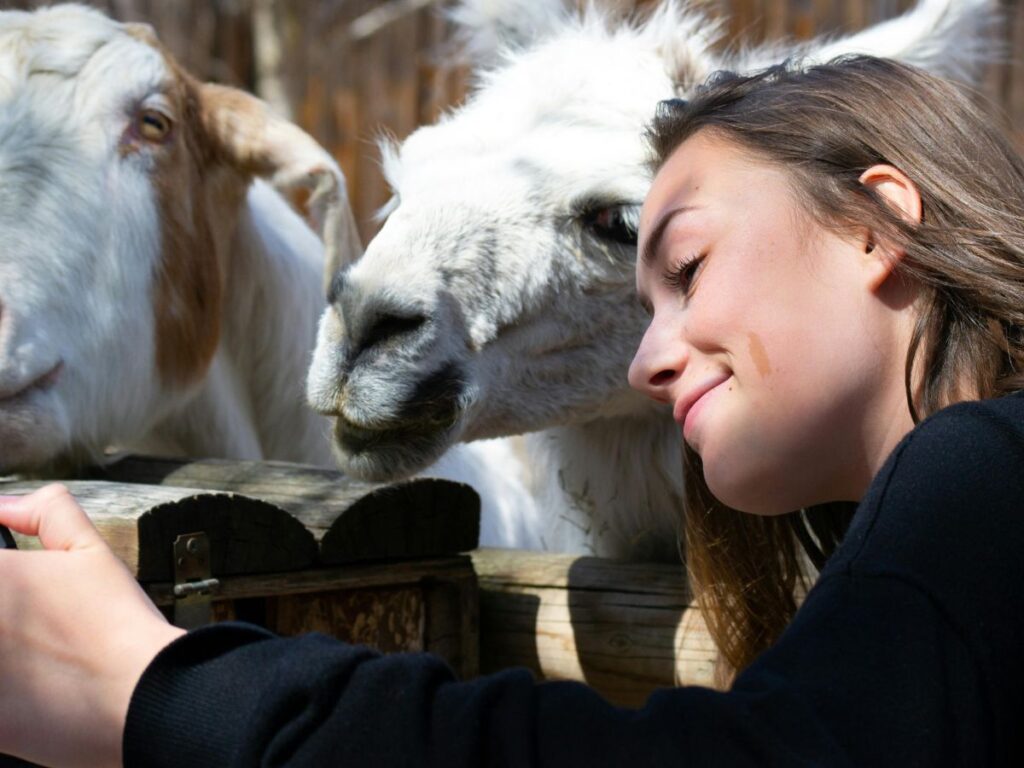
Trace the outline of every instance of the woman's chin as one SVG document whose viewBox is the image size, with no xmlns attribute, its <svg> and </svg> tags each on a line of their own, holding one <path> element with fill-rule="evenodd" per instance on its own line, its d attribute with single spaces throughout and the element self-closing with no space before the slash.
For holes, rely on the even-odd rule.
<svg viewBox="0 0 1024 768">
<path fill-rule="evenodd" d="M 745 471 L 736 465 L 736 461 L 724 462 L 717 460 L 709 450 L 709 457 L 702 456 L 705 480 L 708 488 L 717 500 L 724 505 L 742 512 L 764 516 L 770 516 L 788 513 L 800 508 L 791 489 L 778 487 L 777 474 L 753 471 Z"/>
</svg>

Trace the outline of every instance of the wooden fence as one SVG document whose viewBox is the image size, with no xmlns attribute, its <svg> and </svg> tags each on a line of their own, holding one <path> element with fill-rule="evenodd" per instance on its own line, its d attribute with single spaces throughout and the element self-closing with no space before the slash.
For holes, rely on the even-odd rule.
<svg viewBox="0 0 1024 768">
<path fill-rule="evenodd" d="M 64 481 L 107 541 L 158 606 L 179 626 L 198 626 L 212 621 L 243 620 L 289 636 L 314 630 L 389 652 L 426 650 L 442 656 L 463 678 L 511 667 L 527 667 L 540 678 L 584 681 L 616 705 L 639 707 L 655 689 L 681 684 L 716 685 L 716 650 L 698 609 L 694 606 L 681 565 L 621 562 L 598 558 L 496 549 L 475 549 L 479 528 L 479 498 L 470 487 L 448 481 L 423 478 L 393 485 L 362 484 L 335 471 L 283 463 L 127 457 Z M 0 478 L 0 494 L 21 494 L 37 488 L 42 482 Z M 15 535 L 20 547 L 39 548 L 38 539 Z"/>
<path fill-rule="evenodd" d="M 119 19 L 150 22 L 169 49 L 198 76 L 252 89 L 305 127 L 336 156 L 347 175 L 362 236 L 367 240 L 376 229 L 372 213 L 386 201 L 389 194 L 379 171 L 375 140 L 383 134 L 403 138 L 418 126 L 430 122 L 465 96 L 468 80 L 465 69 L 453 63 L 452 28 L 440 12 L 450 0 L 90 0 Z M 727 41 L 748 44 L 783 38 L 804 39 L 817 35 L 852 31 L 894 16 L 913 4 L 910 0 L 709 0 L 706 11 L 727 20 Z M 1019 135 L 1024 123 L 1024 77 L 1019 64 L 1011 61 L 990 68 L 983 91 L 1006 114 L 994 117 Z M 1011 56 L 1024 55 L 1024 0 L 1002 0 L 1006 15 L 1002 32 Z M 45 0 L 0 0 L 0 8 L 47 5 Z M 617 0 L 625 6 L 637 0 Z"/>
</svg>

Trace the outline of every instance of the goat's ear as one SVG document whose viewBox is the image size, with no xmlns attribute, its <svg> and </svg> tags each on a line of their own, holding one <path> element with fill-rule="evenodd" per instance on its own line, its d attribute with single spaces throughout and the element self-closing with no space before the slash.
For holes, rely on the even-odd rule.
<svg viewBox="0 0 1024 768">
<path fill-rule="evenodd" d="M 209 83 L 200 85 L 200 106 L 203 128 L 213 150 L 220 159 L 243 173 L 267 178 L 277 189 L 286 194 L 298 189 L 310 191 L 308 209 L 315 226 L 320 230 L 325 246 L 325 284 L 329 282 L 335 272 L 358 258 L 363 251 L 349 201 L 344 177 L 337 163 L 323 147 L 296 125 L 274 114 L 265 102 L 238 89 Z"/>
<path fill-rule="evenodd" d="M 464 54 L 474 66 L 486 67 L 498 60 L 503 52 L 518 50 L 542 39 L 564 25 L 572 12 L 568 0 L 460 0 L 445 13 L 456 26 L 456 38 Z"/>
<path fill-rule="evenodd" d="M 796 55 L 809 64 L 823 62 L 844 54 L 864 54 L 900 60 L 939 75 L 950 77 L 977 86 L 984 72 L 984 65 L 1005 56 L 1003 15 L 996 0 L 919 0 L 916 6 L 903 15 L 875 25 L 848 37 L 827 41 L 820 40 L 786 50 L 778 47 L 748 51 L 730 64 L 730 68 L 743 70 L 754 69 L 776 63 L 789 55 Z"/>
</svg>

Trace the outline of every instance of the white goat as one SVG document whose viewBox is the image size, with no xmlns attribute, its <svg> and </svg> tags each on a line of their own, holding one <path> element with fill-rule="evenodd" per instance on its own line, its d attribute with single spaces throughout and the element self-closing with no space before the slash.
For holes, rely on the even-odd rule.
<svg viewBox="0 0 1024 768">
<path fill-rule="evenodd" d="M 455 442 L 528 432 L 520 459 L 505 471 L 520 474 L 546 516 L 539 521 L 484 520 L 482 543 L 634 557 L 676 557 L 681 481 L 679 436 L 669 413 L 629 391 L 624 374 L 648 319 L 634 299 L 633 263 L 639 206 L 650 183 L 642 132 L 660 99 L 684 95 L 716 68 L 745 69 L 782 58 L 793 49 L 754 50 L 726 59 L 713 52 L 717 27 L 682 2 L 666 1 L 642 24 L 590 7 L 582 16 L 538 7 L 535 0 L 517 0 L 523 14 L 494 17 L 487 9 L 509 5 L 482 0 L 463 3 L 456 16 L 480 25 L 474 50 L 490 50 L 497 35 L 511 36 L 463 108 L 412 134 L 400 147 L 384 147 L 384 169 L 394 192 L 387 220 L 361 260 L 335 276 L 309 379 L 310 401 L 336 421 L 335 440 L 344 470 L 374 480 L 420 470 Z M 927 0 L 907 15 L 845 39 L 800 47 L 802 54 L 819 59 L 854 51 L 897 57 L 961 78 L 974 71 L 990 16 L 987 1 Z"/>
<path fill-rule="evenodd" d="M 323 421 L 306 407 L 301 385 L 322 307 L 323 243 L 270 185 L 251 183 L 254 176 L 267 177 L 275 187 L 310 186 L 314 208 L 336 266 L 360 252 L 340 170 L 327 153 L 299 128 L 270 114 L 262 102 L 238 90 L 194 81 L 161 47 L 148 26 L 117 23 L 86 6 L 67 5 L 32 12 L 0 11 L 0 473 L 99 458 L 112 443 L 162 453 L 331 463 Z"/>
</svg>

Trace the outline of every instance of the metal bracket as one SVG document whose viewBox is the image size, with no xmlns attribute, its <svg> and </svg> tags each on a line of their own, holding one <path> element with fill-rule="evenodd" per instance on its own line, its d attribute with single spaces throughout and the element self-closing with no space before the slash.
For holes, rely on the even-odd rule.
<svg viewBox="0 0 1024 768">
<path fill-rule="evenodd" d="M 182 534 L 176 538 L 173 545 L 174 583 L 173 590 L 174 598 L 174 624 L 185 629 L 191 629 L 210 623 L 212 616 L 212 593 L 219 585 L 219 581 L 211 577 L 210 550 L 209 540 L 205 532 Z"/>
</svg>

